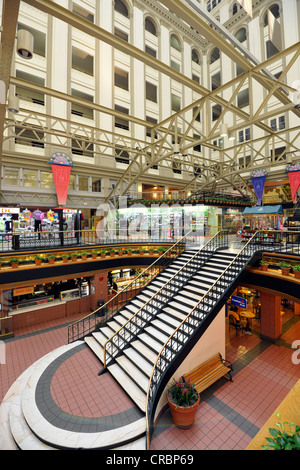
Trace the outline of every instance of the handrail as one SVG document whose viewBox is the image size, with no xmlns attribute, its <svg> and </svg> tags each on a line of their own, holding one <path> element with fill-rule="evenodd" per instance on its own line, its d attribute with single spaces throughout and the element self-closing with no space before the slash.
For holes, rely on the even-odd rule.
<svg viewBox="0 0 300 470">
<path fill-rule="evenodd" d="M 84 321 L 98 313 L 102 310 L 106 311 L 107 306 L 114 303 L 119 296 L 120 299 L 124 292 L 129 291 L 132 286 L 142 277 L 151 269 L 156 265 L 160 265 L 160 261 L 163 257 L 167 258 L 169 253 L 171 256 L 172 250 L 179 244 L 194 231 L 190 230 L 187 234 L 182 237 L 173 245 L 160 256 L 149 266 L 144 270 L 136 277 L 126 286 L 112 298 L 103 305 L 84 317 L 74 322 L 68 326 L 68 344 L 70 339 L 70 330 L 77 324 Z M 103 321 L 105 321 L 113 315 L 110 314 L 105 316 Z"/>
<path fill-rule="evenodd" d="M 214 288 L 219 281 L 232 266 L 242 253 L 246 251 L 246 248 L 252 244 L 253 240 L 255 241 L 257 234 L 266 231 L 261 231 L 257 230 L 253 235 L 226 268 L 215 281 L 206 293 L 202 297 L 197 304 L 197 305 L 192 308 L 190 312 L 182 322 L 178 326 L 166 341 L 157 357 L 152 370 L 150 377 L 146 400 L 146 448 L 149 449 L 150 447 L 150 440 L 149 417 L 149 403 L 152 383 L 155 372 L 157 365 L 161 358 L 163 353 L 172 339 L 191 316 L 193 313 Z M 253 255 L 257 250 L 254 249 L 251 254 Z M 168 363 L 170 365 L 170 357 Z M 173 349 L 170 347 L 169 351 Z"/>
<path fill-rule="evenodd" d="M 221 232 L 228 232 L 223 230 L 213 236 L 204 246 L 200 248 L 200 250 L 184 264 L 170 279 L 157 291 L 155 293 L 143 306 L 139 308 L 137 312 L 120 327 L 104 344 L 104 362 L 103 367 L 105 370 L 107 363 L 106 357 L 107 351 L 107 347 L 108 343 L 113 342 L 113 338 L 115 338 L 119 334 L 121 330 L 125 330 L 126 326 L 130 323 L 132 323 L 135 318 L 153 299 L 169 284 L 170 284 L 173 279 L 189 264 L 198 256 L 200 252 L 204 250 L 206 246 L 212 243 L 214 239 L 219 237 Z"/>
</svg>

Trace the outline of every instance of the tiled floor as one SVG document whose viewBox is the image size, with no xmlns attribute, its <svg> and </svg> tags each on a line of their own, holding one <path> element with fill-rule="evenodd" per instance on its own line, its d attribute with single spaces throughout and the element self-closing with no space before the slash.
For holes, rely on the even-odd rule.
<svg viewBox="0 0 300 470">
<path fill-rule="evenodd" d="M 300 377 L 300 366 L 292 363 L 291 341 L 300 338 L 300 317 L 293 316 L 288 310 L 283 318 L 283 334 L 281 340 L 276 345 L 260 340 L 257 332 L 253 331 L 253 335 L 236 335 L 235 330 L 226 328 L 226 358 L 233 363 L 234 370 L 232 383 L 222 379 L 203 393 L 196 417 L 195 425 L 189 430 L 179 430 L 173 425 L 169 411 L 164 412 L 153 433 L 151 444 L 151 450 L 200 450 L 205 449 L 244 450 L 256 433 Z M 120 413 L 131 408 L 133 404 L 108 373 L 98 376 L 101 364 L 87 347 L 83 347 L 75 354 L 67 358 L 56 371 L 51 382 L 51 394 L 53 399 L 60 408 L 66 412 L 80 417 L 100 417 L 115 413 Z M 17 331 L 13 339 L 6 341 L 6 364 L 0 364 L 0 397 L 1 401 L 10 386 L 28 366 L 41 357 L 67 342 L 67 326 L 55 321 L 38 327 L 33 331 Z"/>
</svg>

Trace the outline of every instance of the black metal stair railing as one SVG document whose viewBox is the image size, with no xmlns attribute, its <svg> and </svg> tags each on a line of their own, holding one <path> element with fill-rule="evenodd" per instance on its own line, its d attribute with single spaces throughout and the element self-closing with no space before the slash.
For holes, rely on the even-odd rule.
<svg viewBox="0 0 300 470">
<path fill-rule="evenodd" d="M 126 286 L 111 299 L 107 302 L 88 315 L 73 323 L 68 326 L 68 344 L 82 338 L 94 331 L 99 326 L 105 323 L 121 309 L 124 305 L 135 297 L 141 290 L 144 287 L 160 273 L 185 250 L 187 241 L 193 244 L 197 242 L 198 236 L 192 229 L 189 232 L 175 243 L 160 256 L 149 266 L 133 279 L 131 283 Z M 147 275 L 147 283 L 140 288 L 138 286 L 141 280 L 145 278 Z"/>
<path fill-rule="evenodd" d="M 179 291 L 208 260 L 218 249 L 228 247 L 228 231 L 220 231 L 208 242 L 201 248 L 180 268 L 173 274 L 170 278 L 114 335 L 105 342 L 104 349 L 104 367 L 105 369 L 112 360 L 144 329 L 151 320 Z"/>
<path fill-rule="evenodd" d="M 165 385 L 170 378 L 170 366 L 191 338 L 194 332 L 201 329 L 201 326 L 209 316 L 216 304 L 226 297 L 232 285 L 240 275 L 257 251 L 269 251 L 273 252 L 277 247 L 271 246 L 264 242 L 264 235 L 265 231 L 256 231 L 245 245 L 230 263 L 223 273 L 217 278 L 213 284 L 187 316 L 181 323 L 169 338 L 163 347 L 154 365 L 150 379 L 147 395 L 146 417 L 147 425 L 147 447 L 149 450 L 150 440 L 150 428 L 153 422 L 153 416 L 158 397 L 163 390 Z M 300 231 L 296 235 L 293 231 L 293 240 L 291 241 L 288 233 L 286 234 L 285 241 L 280 240 L 279 243 L 282 251 L 290 252 L 290 241 L 296 253 L 299 253 L 299 243 L 295 237 L 299 240 Z"/>
</svg>

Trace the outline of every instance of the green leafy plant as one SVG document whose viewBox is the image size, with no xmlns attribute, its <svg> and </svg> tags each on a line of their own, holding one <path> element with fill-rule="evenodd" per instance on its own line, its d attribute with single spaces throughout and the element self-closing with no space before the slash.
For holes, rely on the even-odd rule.
<svg viewBox="0 0 300 470">
<path fill-rule="evenodd" d="M 268 444 L 261 446 L 265 450 L 300 450 L 300 427 L 294 423 L 290 422 L 281 422 L 281 414 L 276 414 L 277 417 L 280 418 L 279 422 L 274 423 L 277 428 L 269 428 L 269 432 L 272 437 L 266 437 Z"/>
<path fill-rule="evenodd" d="M 55 259 L 55 255 L 51 254 L 47 256 L 47 259 Z"/>
<path fill-rule="evenodd" d="M 293 270 L 296 271 L 300 271 L 300 265 L 295 265 L 294 267 L 293 265 Z"/>
<path fill-rule="evenodd" d="M 62 254 L 61 257 L 64 258 L 69 258 L 69 255 L 65 254 Z"/>
<path fill-rule="evenodd" d="M 34 255 L 34 260 L 41 260 L 44 258 L 40 255 L 36 255 L 35 257 Z"/>
<path fill-rule="evenodd" d="M 19 259 L 15 257 L 13 257 L 8 260 L 12 263 L 18 263 L 19 261 Z"/>
<path fill-rule="evenodd" d="M 290 265 L 284 261 L 283 261 L 279 263 L 280 267 L 283 268 L 289 268 L 292 266 Z"/>
<path fill-rule="evenodd" d="M 261 265 L 267 265 L 270 263 L 266 262 L 268 261 L 262 260 L 260 262 Z"/>
<path fill-rule="evenodd" d="M 168 390 L 170 400 L 176 405 L 176 407 L 180 406 L 185 407 L 190 406 L 196 403 L 198 398 L 198 394 L 196 390 L 194 385 L 189 378 L 185 379 L 182 375 L 177 381 L 174 379 Z"/>
</svg>

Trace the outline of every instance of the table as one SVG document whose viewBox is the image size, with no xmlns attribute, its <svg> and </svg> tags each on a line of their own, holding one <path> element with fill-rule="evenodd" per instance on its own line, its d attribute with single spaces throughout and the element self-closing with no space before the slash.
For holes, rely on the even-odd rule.
<svg viewBox="0 0 300 470">
<path fill-rule="evenodd" d="M 243 311 L 239 312 L 239 315 L 244 317 L 247 318 L 247 329 L 250 329 L 252 325 L 252 318 L 255 318 L 255 314 L 249 311 Z"/>
</svg>

